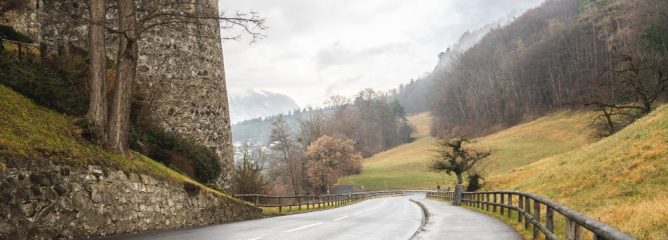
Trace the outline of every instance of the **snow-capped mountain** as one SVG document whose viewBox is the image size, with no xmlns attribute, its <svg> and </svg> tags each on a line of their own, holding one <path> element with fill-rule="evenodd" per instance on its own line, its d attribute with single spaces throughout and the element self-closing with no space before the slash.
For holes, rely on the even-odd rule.
<svg viewBox="0 0 668 240">
<path fill-rule="evenodd" d="M 229 103 L 231 123 L 235 123 L 256 118 L 289 113 L 287 112 L 300 108 L 293 99 L 286 95 L 258 89 L 250 89 L 240 94 L 234 94 L 230 96 Z"/>
</svg>

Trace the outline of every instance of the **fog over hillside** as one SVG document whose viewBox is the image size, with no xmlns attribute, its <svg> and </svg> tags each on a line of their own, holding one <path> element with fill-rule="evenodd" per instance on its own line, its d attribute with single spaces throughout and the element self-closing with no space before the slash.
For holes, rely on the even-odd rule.
<svg viewBox="0 0 668 240">
<path fill-rule="evenodd" d="M 229 103 L 231 122 L 235 123 L 260 117 L 265 117 L 280 114 L 288 113 L 288 112 L 299 108 L 299 107 L 294 100 L 286 95 L 258 89 L 249 89 L 239 94 L 234 94 L 230 95 Z"/>
</svg>

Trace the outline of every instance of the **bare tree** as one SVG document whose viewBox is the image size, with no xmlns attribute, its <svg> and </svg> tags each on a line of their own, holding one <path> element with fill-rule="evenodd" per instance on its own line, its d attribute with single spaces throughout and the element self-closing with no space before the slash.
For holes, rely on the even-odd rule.
<svg viewBox="0 0 668 240">
<path fill-rule="evenodd" d="M 289 124 L 284 120 L 281 114 L 272 121 L 272 128 L 270 136 L 270 147 L 275 153 L 275 158 L 282 163 L 285 170 L 286 175 L 290 182 L 292 188 L 295 195 L 299 195 L 302 189 L 302 185 L 304 177 L 304 164 L 301 155 L 301 150 L 292 135 Z"/>
<path fill-rule="evenodd" d="M 138 55 L 138 42 L 142 34 L 155 27 L 160 26 L 173 27 L 205 24 L 205 20 L 222 21 L 221 28 L 228 29 L 237 26 L 242 28 L 244 32 L 252 36 L 252 42 L 265 37 L 259 31 L 266 29 L 265 19 L 261 18 L 254 12 L 247 14 L 237 12 L 234 16 L 228 17 L 224 13 L 212 15 L 200 15 L 190 14 L 188 10 L 195 4 L 190 1 L 170 1 L 152 0 L 141 4 L 141 16 L 138 18 L 137 3 L 133 0 L 118 0 L 117 4 L 118 14 L 118 23 L 117 28 L 107 25 L 107 29 L 119 35 L 119 46 L 117 62 L 117 71 L 112 99 L 106 121 L 106 127 L 107 147 L 111 150 L 126 157 L 130 155 L 128 143 L 128 137 L 132 91 L 135 80 Z M 106 103 L 100 97 L 101 93 L 106 93 L 105 84 L 100 84 L 100 77 L 95 77 L 101 70 L 98 64 L 106 59 L 99 49 L 95 49 L 95 67 L 91 68 L 93 75 L 91 87 L 91 100 L 88 117 L 92 122 L 101 126 L 105 125 L 102 112 L 106 107 Z M 104 6 L 103 1 L 91 0 L 91 43 L 100 39 L 98 26 L 104 21 L 104 13 L 100 6 Z M 229 39 L 237 39 L 240 37 L 233 37 Z"/>
</svg>

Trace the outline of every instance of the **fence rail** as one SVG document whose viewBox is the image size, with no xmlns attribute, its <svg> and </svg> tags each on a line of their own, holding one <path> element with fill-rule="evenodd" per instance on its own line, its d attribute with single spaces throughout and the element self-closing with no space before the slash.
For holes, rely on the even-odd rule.
<svg viewBox="0 0 668 240">
<path fill-rule="evenodd" d="M 517 220 L 520 224 L 524 220 L 525 230 L 529 230 L 531 224 L 533 227 L 533 238 L 537 239 L 542 231 L 546 239 L 559 239 L 554 233 L 554 211 L 558 212 L 565 218 L 564 239 L 574 240 L 578 240 L 583 238 L 582 226 L 592 232 L 594 240 L 608 239 L 609 240 L 619 240 L 634 239 L 634 238 L 619 230 L 584 215 L 549 199 L 534 194 L 516 191 L 489 191 L 487 192 L 464 192 L 462 196 L 462 202 L 468 206 L 475 207 L 489 211 L 497 212 L 497 207 L 502 215 L 507 214 L 509 219 L 512 215 L 512 210 L 517 211 Z M 455 196 L 454 192 L 428 192 L 426 196 L 448 200 L 454 200 Z M 544 212 L 544 216 L 540 215 Z"/>
<path fill-rule="evenodd" d="M 379 191 L 375 192 L 366 192 L 345 194 L 333 195 L 327 195 L 317 196 L 313 195 L 291 196 L 272 196 L 252 194 L 237 194 L 232 196 L 252 203 L 259 207 L 278 207 L 280 212 L 282 212 L 283 208 L 287 207 L 292 211 L 292 207 L 297 207 L 300 211 L 304 205 L 307 210 L 318 207 L 340 205 L 350 203 L 355 201 L 378 197 L 403 195 L 403 191 Z"/>
</svg>

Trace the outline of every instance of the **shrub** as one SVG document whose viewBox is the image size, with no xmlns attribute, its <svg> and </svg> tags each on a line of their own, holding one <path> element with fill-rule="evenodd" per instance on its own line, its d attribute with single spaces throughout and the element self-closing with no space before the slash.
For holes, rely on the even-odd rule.
<svg viewBox="0 0 668 240">
<path fill-rule="evenodd" d="M 0 25 L 0 38 L 2 38 L 20 42 L 29 43 L 34 43 L 34 40 L 33 40 L 28 36 L 16 31 L 13 27 L 4 25 Z"/>
<path fill-rule="evenodd" d="M 158 159 L 155 160 L 161 161 L 167 165 L 172 164 L 187 174 L 188 168 L 184 162 L 188 161 L 194 170 L 194 178 L 201 183 L 212 183 L 217 179 L 221 172 L 221 166 L 217 154 L 212 150 L 204 146 L 199 145 L 190 140 L 183 137 L 178 134 L 166 131 L 164 129 L 156 127 L 151 127 L 135 134 L 135 139 L 136 143 L 132 144 L 134 150 L 143 152 L 152 157 L 150 151 L 158 148 L 163 150 L 154 153 Z M 176 164 L 181 164 L 182 169 Z"/>
<path fill-rule="evenodd" d="M 147 152 L 147 156 L 166 165 L 167 166 L 177 171 L 194 179 L 196 177 L 195 170 L 190 161 L 187 157 L 173 150 L 163 149 L 156 146 L 151 146 Z"/>
<path fill-rule="evenodd" d="M 7 52 L 1 52 L 2 63 L 0 66 L 0 83 L 12 88 L 14 90 L 32 99 L 39 104 L 52 109 L 72 115 L 84 115 L 88 107 L 88 95 L 83 85 L 80 80 L 73 80 L 77 77 L 67 74 L 51 67 L 57 63 L 44 64 L 31 61 L 21 61 L 11 53 Z M 87 67 L 79 65 L 72 68 L 84 68 L 78 71 L 84 71 Z"/>
</svg>

